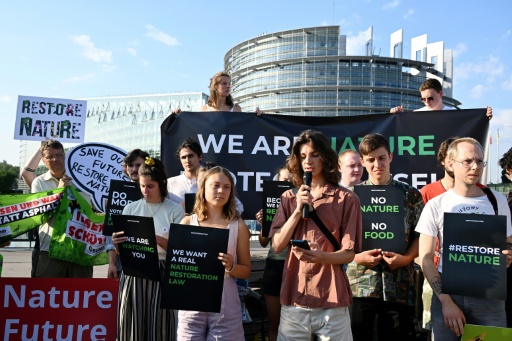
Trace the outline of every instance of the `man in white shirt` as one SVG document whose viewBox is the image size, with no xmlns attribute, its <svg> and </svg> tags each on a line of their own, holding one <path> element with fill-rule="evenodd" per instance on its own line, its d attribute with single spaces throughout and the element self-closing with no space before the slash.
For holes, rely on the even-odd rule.
<svg viewBox="0 0 512 341">
<path fill-rule="evenodd" d="M 495 214 L 493 206 L 485 192 L 477 185 L 486 164 L 483 158 L 483 150 L 479 142 L 471 138 L 466 137 L 455 140 L 450 145 L 447 153 L 448 163 L 447 167 L 454 173 L 454 187 L 446 192 L 428 201 L 416 227 L 416 231 L 420 233 L 419 253 L 422 269 L 434 292 L 431 309 L 433 335 L 436 340 L 459 340 L 466 323 L 502 327 L 506 327 L 505 305 L 503 300 L 489 300 L 466 296 L 442 294 L 442 264 L 443 242 L 444 212 L 460 213 Z M 510 211 L 505 196 L 493 190 L 492 195 L 496 198 L 498 214 L 507 216 L 507 242 L 512 242 L 512 229 L 510 221 Z M 435 243 L 438 235 L 441 247 L 440 251 L 441 261 L 437 269 L 434 264 Z M 504 250 L 507 268 L 512 261 L 512 251 Z"/>
<path fill-rule="evenodd" d="M 445 106 L 442 100 L 443 95 L 441 83 L 437 79 L 428 79 L 422 83 L 419 90 L 421 95 L 421 99 L 425 106 L 413 111 L 421 111 L 444 110 L 455 110 L 456 108 Z M 390 113 L 396 114 L 404 110 L 403 106 L 398 106 L 390 109 Z M 486 116 L 490 119 L 492 118 L 492 107 L 487 106 Z"/>
<path fill-rule="evenodd" d="M 186 193 L 197 193 L 197 175 L 200 168 L 201 167 L 200 162 L 202 159 L 202 149 L 198 142 L 188 137 L 178 148 L 176 155 L 180 161 L 184 170 L 182 174 L 167 179 L 168 198 L 174 202 L 179 204 L 184 201 Z"/>
<path fill-rule="evenodd" d="M 354 186 L 361 182 L 361 178 L 363 174 L 363 166 L 361 162 L 361 156 L 357 151 L 349 149 L 342 152 L 338 157 L 339 168 L 341 175 L 341 180 L 339 184 L 341 186 L 348 189 L 353 190 Z"/>
</svg>

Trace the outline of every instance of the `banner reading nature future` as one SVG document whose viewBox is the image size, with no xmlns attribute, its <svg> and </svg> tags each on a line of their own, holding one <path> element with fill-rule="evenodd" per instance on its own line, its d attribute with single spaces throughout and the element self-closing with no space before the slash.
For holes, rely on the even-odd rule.
<svg viewBox="0 0 512 341">
<path fill-rule="evenodd" d="M 63 194 L 64 188 L 59 188 L 51 190 L 37 193 L 25 194 L 0 195 L 0 245 L 16 237 L 21 235 L 42 224 L 54 214 L 59 206 Z"/>
<path fill-rule="evenodd" d="M 171 115 L 161 124 L 161 148 L 162 160 L 166 168 L 167 176 L 179 175 L 182 169 L 175 155 L 178 147 L 185 139 L 191 137 L 200 143 L 203 153 L 203 162 L 210 161 L 228 168 L 235 176 L 237 183 L 237 194 L 244 206 L 246 217 L 252 217 L 261 209 L 263 180 L 271 180 L 277 166 L 284 164 L 296 137 L 307 128 L 322 131 L 330 139 L 332 147 L 338 154 L 347 149 L 357 149 L 362 138 L 368 133 L 380 133 L 388 137 L 393 155 L 391 170 L 394 179 L 404 181 L 418 188 L 433 182 L 442 177 L 443 169 L 437 165 L 436 153 L 442 141 L 451 136 L 467 136 L 475 138 L 486 148 L 489 121 L 485 115 L 487 109 L 469 109 L 467 110 L 407 112 L 396 115 L 374 115 L 330 117 L 269 115 L 258 116 L 253 113 L 211 112 L 182 112 L 179 116 Z"/>
<path fill-rule="evenodd" d="M 44 141 L 46 138 L 51 139 L 56 139 L 62 142 L 80 143 L 84 141 L 85 135 L 85 127 L 87 107 L 87 102 L 83 100 L 77 100 L 53 98 L 47 98 L 31 96 L 18 96 L 18 101 L 14 135 L 14 139 Z"/>
</svg>

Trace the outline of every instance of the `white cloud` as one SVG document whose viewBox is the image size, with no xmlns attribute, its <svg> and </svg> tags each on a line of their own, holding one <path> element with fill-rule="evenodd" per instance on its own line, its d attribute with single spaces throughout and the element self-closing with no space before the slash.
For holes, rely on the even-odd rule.
<svg viewBox="0 0 512 341">
<path fill-rule="evenodd" d="M 72 36 L 73 42 L 83 47 L 84 47 L 83 55 L 88 59 L 98 63 L 112 63 L 112 51 L 107 50 L 95 47 L 95 46 L 91 39 L 88 35 L 80 35 L 78 36 Z"/>
<path fill-rule="evenodd" d="M 368 40 L 368 37 L 369 33 L 367 29 L 366 31 L 362 31 L 360 32 L 356 35 L 355 36 L 350 33 L 347 36 L 347 55 L 365 55 L 365 45 Z"/>
<path fill-rule="evenodd" d="M 500 38 L 500 40 L 507 40 L 508 37 L 512 35 L 512 31 L 511 30 L 507 30 Z"/>
<path fill-rule="evenodd" d="M 10 103 L 12 98 L 10 96 L 6 95 L 2 95 L 1 97 L 0 95 L 0 102 L 6 103 Z"/>
<path fill-rule="evenodd" d="M 409 9 L 406 14 L 403 15 L 403 19 L 407 19 L 414 14 L 414 10 L 413 9 Z"/>
<path fill-rule="evenodd" d="M 146 35 L 156 41 L 163 43 L 167 45 L 172 46 L 180 45 L 180 42 L 175 38 L 161 31 L 157 28 L 150 24 L 148 24 L 144 27 L 146 27 Z"/>
<path fill-rule="evenodd" d="M 396 7 L 400 4 L 400 0 L 394 0 L 388 3 L 383 5 L 382 8 L 384 10 L 391 9 Z"/>
<path fill-rule="evenodd" d="M 503 89 L 512 91 L 512 73 L 507 81 L 506 79 L 502 84 L 502 87 Z"/>
<path fill-rule="evenodd" d="M 500 59 L 500 57 L 495 57 L 491 55 L 486 60 L 477 62 L 464 62 L 459 64 L 455 66 L 454 74 L 454 78 L 458 80 L 462 80 L 470 78 L 477 76 L 485 76 L 487 83 L 493 83 L 497 78 L 503 74 L 505 67 L 503 63 Z"/>
<path fill-rule="evenodd" d="M 64 80 L 64 83 L 80 83 L 84 82 L 91 83 L 94 78 L 95 80 L 96 75 L 93 73 L 86 73 L 88 74 L 74 76 Z"/>
<path fill-rule="evenodd" d="M 453 58 L 457 58 L 458 57 L 462 54 L 467 51 L 467 44 L 465 43 L 458 43 L 454 49 L 453 50 Z"/>
<path fill-rule="evenodd" d="M 485 88 L 482 84 L 478 84 L 472 88 L 470 93 L 472 98 L 477 99 L 481 98 L 485 90 Z"/>
<path fill-rule="evenodd" d="M 103 71 L 107 72 L 111 72 L 117 69 L 117 65 L 109 64 L 102 64 L 101 66 Z"/>
<path fill-rule="evenodd" d="M 137 55 L 137 53 L 136 49 L 132 48 L 128 48 L 127 50 L 130 55 L 135 56 Z"/>
</svg>

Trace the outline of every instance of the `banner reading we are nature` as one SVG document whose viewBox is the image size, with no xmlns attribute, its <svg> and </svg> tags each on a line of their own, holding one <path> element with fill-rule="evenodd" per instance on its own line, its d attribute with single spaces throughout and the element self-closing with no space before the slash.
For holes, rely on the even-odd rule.
<svg viewBox="0 0 512 341">
<path fill-rule="evenodd" d="M 85 134 L 85 127 L 87 107 L 87 102 L 83 100 L 76 100 L 27 96 L 18 96 L 18 104 L 17 109 L 14 135 L 14 139 L 44 141 L 46 138 L 51 139 L 56 139 L 62 142 L 80 143 L 84 142 Z"/>
<path fill-rule="evenodd" d="M 34 228 L 42 224 L 54 214 L 59 206 L 61 198 L 63 194 L 64 188 L 59 188 L 51 190 L 37 193 L 25 194 L 0 195 L 0 245 L 25 233 Z"/>
<path fill-rule="evenodd" d="M 64 260 L 87 266 L 94 265 L 103 265 L 108 263 L 108 255 L 105 251 L 106 245 L 106 238 L 103 234 L 104 220 L 105 216 L 94 212 L 91 206 L 79 193 L 74 187 L 68 185 L 61 200 L 61 204 L 55 215 L 52 236 L 50 244 L 49 255 L 52 258 Z"/>
<path fill-rule="evenodd" d="M 360 140 L 369 133 L 380 133 L 388 138 L 393 156 L 391 171 L 394 179 L 404 181 L 417 188 L 436 181 L 443 176 L 443 169 L 437 165 L 436 153 L 442 141 L 452 136 L 473 137 L 486 148 L 489 121 L 485 114 L 487 109 L 470 109 L 464 110 L 407 112 L 396 115 L 375 115 L 328 117 L 271 115 L 258 116 L 253 113 L 213 112 L 183 112 L 179 115 L 169 115 L 161 125 L 161 155 L 168 176 L 179 175 L 182 170 L 181 164 L 176 159 L 175 152 L 180 144 L 186 139 L 190 137 L 198 141 L 203 151 L 203 162 L 210 161 L 228 168 L 235 176 L 238 196 L 244 206 L 246 217 L 252 217 L 261 209 L 263 180 L 271 180 L 276 168 L 285 163 L 296 137 L 304 130 L 311 129 L 323 132 L 329 139 L 332 147 L 338 154 L 347 149 L 358 149 Z"/>
</svg>

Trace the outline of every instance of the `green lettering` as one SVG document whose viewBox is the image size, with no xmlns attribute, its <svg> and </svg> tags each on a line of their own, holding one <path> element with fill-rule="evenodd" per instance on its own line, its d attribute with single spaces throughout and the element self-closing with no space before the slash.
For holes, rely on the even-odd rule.
<svg viewBox="0 0 512 341">
<path fill-rule="evenodd" d="M 426 140 L 434 140 L 434 135 L 424 135 L 418 137 L 419 141 L 418 147 L 419 149 L 418 155 L 435 155 L 435 151 L 433 148 L 433 142 L 426 142 Z M 426 148 L 430 148 L 430 150 L 426 150 Z"/>
<path fill-rule="evenodd" d="M 398 155 L 404 155 L 404 152 L 407 151 L 409 152 L 409 155 L 416 155 L 414 151 L 413 150 L 416 144 L 416 143 L 413 137 L 409 136 L 398 136 Z M 409 144 L 407 145 L 405 144 L 408 140 Z"/>
</svg>

